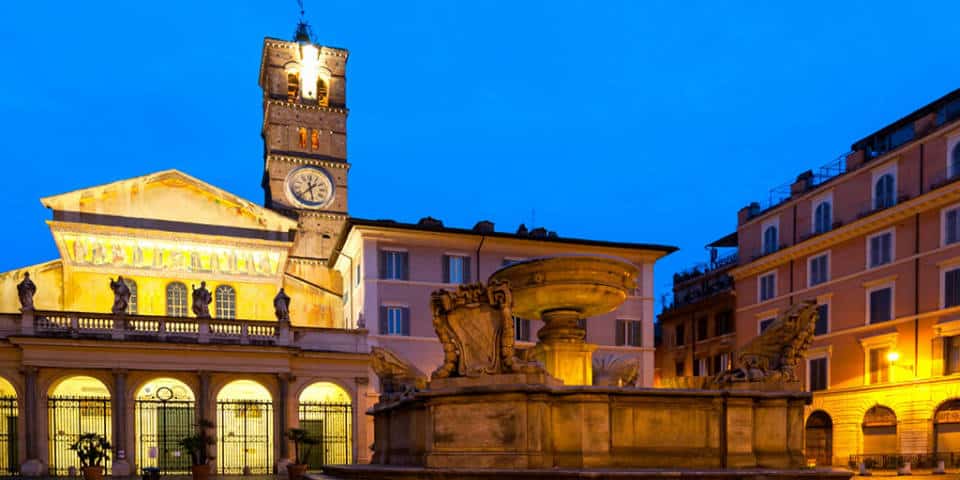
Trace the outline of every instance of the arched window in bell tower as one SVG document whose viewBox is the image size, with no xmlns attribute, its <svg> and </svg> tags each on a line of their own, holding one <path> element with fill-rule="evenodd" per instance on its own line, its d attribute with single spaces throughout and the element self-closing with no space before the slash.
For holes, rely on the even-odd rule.
<svg viewBox="0 0 960 480">
<path fill-rule="evenodd" d="M 314 151 L 319 149 L 319 131 L 316 129 L 312 129 L 311 132 L 311 147 Z"/>
<path fill-rule="evenodd" d="M 327 83 L 321 78 L 317 80 L 317 84 L 316 93 L 319 106 L 320 105 L 327 105 Z"/>
<path fill-rule="evenodd" d="M 307 129 L 303 127 L 298 127 L 298 143 L 300 148 L 307 148 Z"/>
<path fill-rule="evenodd" d="M 291 103 L 295 102 L 298 96 L 299 88 L 299 74 L 295 72 L 289 72 L 287 75 L 287 101 Z"/>
</svg>

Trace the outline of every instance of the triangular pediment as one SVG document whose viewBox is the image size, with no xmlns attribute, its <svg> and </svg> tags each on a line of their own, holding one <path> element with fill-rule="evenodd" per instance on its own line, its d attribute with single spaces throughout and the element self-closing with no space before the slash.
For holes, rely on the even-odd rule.
<svg viewBox="0 0 960 480">
<path fill-rule="evenodd" d="M 194 224 L 279 232 L 287 232 L 297 227 L 297 222 L 177 170 L 172 169 L 98 186 L 81 189 L 40 199 L 43 205 L 65 218 L 113 218 L 151 220 L 181 224 Z"/>
</svg>

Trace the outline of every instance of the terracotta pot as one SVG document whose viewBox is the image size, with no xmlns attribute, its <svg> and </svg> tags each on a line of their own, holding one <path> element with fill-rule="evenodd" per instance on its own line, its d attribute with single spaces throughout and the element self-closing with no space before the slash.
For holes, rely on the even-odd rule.
<svg viewBox="0 0 960 480">
<path fill-rule="evenodd" d="M 87 467 L 82 467 L 82 475 L 85 480 L 103 480 L 103 466 L 89 466 Z"/>
<path fill-rule="evenodd" d="M 193 480 L 207 480 L 209 477 L 211 469 L 209 464 L 203 464 L 201 465 L 192 465 L 191 468 L 192 476 Z"/>
<path fill-rule="evenodd" d="M 289 480 L 300 480 L 303 478 L 309 467 L 307 464 L 291 464 L 293 463 L 287 465 L 288 477 Z"/>
</svg>

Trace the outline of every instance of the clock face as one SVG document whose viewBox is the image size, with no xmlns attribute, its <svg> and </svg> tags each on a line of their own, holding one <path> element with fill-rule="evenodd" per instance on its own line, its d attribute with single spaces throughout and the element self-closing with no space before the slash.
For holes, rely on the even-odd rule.
<svg viewBox="0 0 960 480">
<path fill-rule="evenodd" d="M 288 175 L 286 181 L 286 189 L 289 198 L 295 205 L 306 208 L 320 208 L 329 204 L 333 200 L 334 186 L 328 174 L 322 169 L 311 166 L 302 166 L 291 171 Z"/>
</svg>

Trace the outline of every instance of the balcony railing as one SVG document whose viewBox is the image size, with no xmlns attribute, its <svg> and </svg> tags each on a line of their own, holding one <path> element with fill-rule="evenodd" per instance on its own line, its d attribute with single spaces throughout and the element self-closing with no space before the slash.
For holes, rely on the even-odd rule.
<svg viewBox="0 0 960 480">
<path fill-rule="evenodd" d="M 849 467 L 854 470 L 863 462 L 867 469 L 876 470 L 894 470 L 904 466 L 908 461 L 912 468 L 927 469 L 936 467 L 939 461 L 945 461 L 945 468 L 955 468 L 960 467 L 960 452 L 941 452 L 937 453 L 902 454 L 898 453 L 862 454 L 849 455 Z"/>
<path fill-rule="evenodd" d="M 368 349 L 366 341 L 366 329 L 344 329 L 292 326 L 288 322 L 253 320 L 239 320 L 133 315 L 118 316 L 98 313 L 59 311 L 27 311 L 22 314 L 0 314 L 0 338 L 11 336 L 32 336 L 61 338 L 180 343 L 249 345 L 298 347 L 307 350 L 315 350 L 366 353 Z"/>
</svg>

